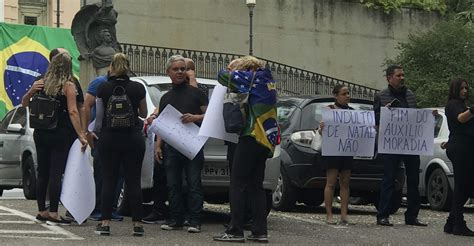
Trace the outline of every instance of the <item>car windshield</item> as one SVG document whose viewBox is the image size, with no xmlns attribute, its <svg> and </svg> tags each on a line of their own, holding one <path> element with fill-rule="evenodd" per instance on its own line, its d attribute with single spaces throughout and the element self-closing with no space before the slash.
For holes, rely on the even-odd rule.
<svg viewBox="0 0 474 246">
<path fill-rule="evenodd" d="M 284 131 L 289 125 L 291 116 L 295 110 L 296 108 L 296 106 L 292 104 L 284 102 L 280 102 L 278 103 L 277 104 L 277 120 L 279 124 L 281 131 Z"/>
<path fill-rule="evenodd" d="M 334 103 L 332 102 L 319 102 L 317 103 L 313 103 L 308 105 L 303 109 L 302 113 L 301 124 L 301 128 L 299 129 L 315 129 L 319 127 L 319 124 L 322 119 L 322 110 L 328 106 L 329 105 Z M 356 110 L 373 110 L 373 106 L 369 104 L 351 103 L 348 105 Z"/>
</svg>

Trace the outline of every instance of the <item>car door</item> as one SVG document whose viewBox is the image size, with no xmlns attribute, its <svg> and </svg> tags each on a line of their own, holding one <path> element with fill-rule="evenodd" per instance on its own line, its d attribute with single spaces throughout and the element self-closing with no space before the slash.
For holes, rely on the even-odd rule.
<svg viewBox="0 0 474 246">
<path fill-rule="evenodd" d="M 19 146 L 15 144 L 15 138 L 18 138 L 18 135 L 8 132 L 7 128 L 15 118 L 15 114 L 18 108 L 14 108 L 6 114 L 0 125 L 0 185 L 19 185 L 21 179 L 21 175 L 19 154 L 11 153 L 15 150 L 19 153 Z"/>
</svg>

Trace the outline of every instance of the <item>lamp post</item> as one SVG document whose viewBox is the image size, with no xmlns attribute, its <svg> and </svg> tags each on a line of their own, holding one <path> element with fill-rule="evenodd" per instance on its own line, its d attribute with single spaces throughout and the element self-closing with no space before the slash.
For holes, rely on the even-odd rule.
<svg viewBox="0 0 474 246">
<path fill-rule="evenodd" d="M 57 28 L 61 27 L 60 26 L 60 0 L 57 0 L 57 11 L 56 15 L 57 19 Z"/>
<path fill-rule="evenodd" d="M 246 0 L 246 4 L 249 10 L 249 55 L 253 55 L 253 20 L 252 22 L 253 14 L 253 10 L 256 5 L 256 0 Z"/>
</svg>

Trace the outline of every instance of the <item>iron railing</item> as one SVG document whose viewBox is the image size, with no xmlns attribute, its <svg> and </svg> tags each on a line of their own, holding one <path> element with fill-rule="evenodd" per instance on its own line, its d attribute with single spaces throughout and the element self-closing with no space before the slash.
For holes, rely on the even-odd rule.
<svg viewBox="0 0 474 246">
<path fill-rule="evenodd" d="M 138 76 L 166 75 L 166 61 L 170 56 L 178 54 L 192 59 L 195 61 L 197 77 L 212 79 L 216 79 L 218 71 L 225 69 L 228 63 L 234 59 L 243 55 L 234 54 L 171 48 L 122 43 L 123 50 L 130 59 L 131 66 L 131 70 Z M 258 58 L 266 62 L 266 67 L 271 70 L 276 81 L 277 89 L 280 95 L 331 95 L 333 87 L 337 84 L 343 84 L 349 87 L 352 98 L 373 100 L 374 94 L 378 91 L 372 88 L 309 71 L 290 66 L 262 58 Z"/>
</svg>

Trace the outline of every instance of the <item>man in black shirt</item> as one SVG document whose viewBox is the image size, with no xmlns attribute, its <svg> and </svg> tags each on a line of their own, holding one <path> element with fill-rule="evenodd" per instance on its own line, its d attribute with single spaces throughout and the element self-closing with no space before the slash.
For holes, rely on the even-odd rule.
<svg viewBox="0 0 474 246">
<path fill-rule="evenodd" d="M 200 232 L 201 223 L 199 218 L 203 205 L 203 194 L 201 186 L 201 170 L 203 165 L 204 157 L 202 149 L 193 160 L 190 160 L 168 144 L 158 138 L 155 147 L 155 151 L 158 158 L 163 160 L 166 172 L 167 184 L 169 190 L 170 220 L 165 224 L 160 227 L 164 230 L 174 230 L 182 228 L 184 221 L 182 185 L 183 181 L 183 171 L 184 169 L 186 181 L 188 188 L 188 207 L 190 214 L 188 232 L 192 233 L 196 233 Z M 171 105 L 183 114 L 181 118 L 183 123 L 194 123 L 198 125 L 202 122 L 208 103 L 208 99 L 201 90 L 188 84 L 186 78 L 186 62 L 184 57 L 176 55 L 169 58 L 167 62 L 167 72 L 172 82 L 172 89 L 162 96 L 159 106 L 160 114 L 167 105 Z"/>
<path fill-rule="evenodd" d="M 394 226 L 388 219 L 392 209 L 391 205 L 394 196 L 395 178 L 400 162 L 404 163 L 407 180 L 407 198 L 408 202 L 405 214 L 405 224 L 416 226 L 426 226 L 428 225 L 418 220 L 418 216 L 420 205 L 419 190 L 418 192 L 420 159 L 419 155 L 381 154 L 384 164 L 384 174 L 381 186 L 380 195 L 380 200 L 377 213 L 377 225 L 388 226 Z M 374 104 L 374 108 L 376 120 L 376 124 L 379 125 L 380 119 L 380 111 L 382 107 L 416 108 L 416 98 L 412 91 L 406 88 L 404 84 L 404 76 L 403 67 L 396 65 L 390 65 L 386 71 L 386 76 L 388 83 L 388 87 L 375 95 Z"/>
</svg>

